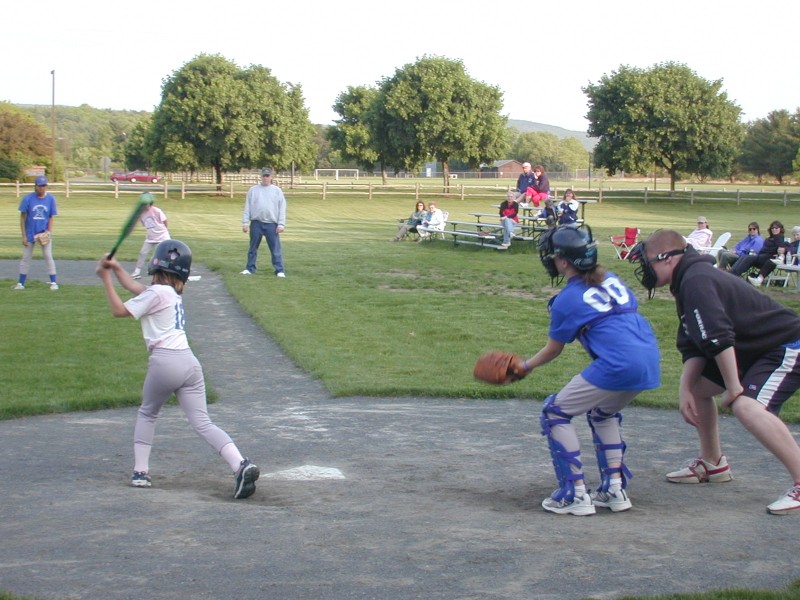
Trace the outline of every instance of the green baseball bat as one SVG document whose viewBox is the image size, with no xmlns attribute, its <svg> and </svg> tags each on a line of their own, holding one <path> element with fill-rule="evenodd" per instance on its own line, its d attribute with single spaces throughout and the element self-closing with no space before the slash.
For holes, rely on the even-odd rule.
<svg viewBox="0 0 800 600">
<path fill-rule="evenodd" d="M 109 260 L 114 256 L 124 240 L 128 237 L 135 227 L 138 219 L 142 212 L 150 205 L 154 202 L 154 198 L 152 194 L 148 192 L 144 192 L 140 196 L 136 205 L 125 223 L 115 244 L 107 256 Z"/>
</svg>

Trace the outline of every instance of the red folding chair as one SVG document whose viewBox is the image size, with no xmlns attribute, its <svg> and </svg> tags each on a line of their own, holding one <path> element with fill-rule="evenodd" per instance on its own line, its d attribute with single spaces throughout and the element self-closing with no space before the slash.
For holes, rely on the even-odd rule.
<svg viewBox="0 0 800 600">
<path fill-rule="evenodd" d="M 631 250 L 639 241 L 640 229 L 638 228 L 626 227 L 624 235 L 610 236 L 611 244 L 620 260 L 625 260 Z"/>
</svg>

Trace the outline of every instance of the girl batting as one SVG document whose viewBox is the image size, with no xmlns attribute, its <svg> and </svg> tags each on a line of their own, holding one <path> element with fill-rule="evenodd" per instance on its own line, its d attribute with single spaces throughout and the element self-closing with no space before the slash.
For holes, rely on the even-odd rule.
<svg viewBox="0 0 800 600">
<path fill-rule="evenodd" d="M 152 275 L 152 284 L 148 286 L 133 279 L 116 260 L 100 259 L 96 271 L 103 283 L 112 314 L 116 317 L 131 317 L 140 320 L 145 341 L 150 355 L 134 432 L 134 469 L 131 484 L 136 487 L 151 487 L 149 460 L 159 411 L 170 396 L 174 394 L 195 432 L 217 451 L 233 470 L 235 479 L 234 498 L 247 498 L 255 492 L 255 483 L 260 474 L 258 467 L 242 455 L 230 437 L 212 422 L 208 414 L 204 378 L 201 365 L 189 347 L 185 331 L 185 318 L 182 297 L 185 283 L 189 277 L 192 257 L 189 247 L 177 240 L 165 240 L 158 245 L 149 264 L 148 274 Z M 122 286 L 135 296 L 123 303 L 115 288 L 111 277 L 112 271 Z"/>
</svg>

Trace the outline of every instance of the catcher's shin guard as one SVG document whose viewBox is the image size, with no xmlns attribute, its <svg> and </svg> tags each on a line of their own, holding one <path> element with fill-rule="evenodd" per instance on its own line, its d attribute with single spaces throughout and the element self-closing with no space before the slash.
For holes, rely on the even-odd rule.
<svg viewBox="0 0 800 600">
<path fill-rule="evenodd" d="M 587 420 L 591 429 L 601 478 L 601 483 L 597 491 L 608 492 L 612 475 L 618 473 L 622 481 L 622 488 L 627 488 L 627 480 L 634 477 L 623 461 L 626 445 L 621 436 L 622 413 L 607 414 L 596 408 L 587 413 Z M 603 430 L 605 425 L 614 426 L 610 419 L 617 419 L 616 432 L 619 436 L 620 442 L 611 444 L 604 443 L 598 430 Z M 619 459 L 619 467 L 609 467 L 609 458 Z"/>
<path fill-rule="evenodd" d="M 560 488 L 551 494 L 552 499 L 570 502 L 574 499 L 574 481 L 584 479 L 580 457 L 580 451 L 568 452 L 562 443 L 552 437 L 552 427 L 556 425 L 569 425 L 573 417 L 565 413 L 555 405 L 556 395 L 552 394 L 545 399 L 540 420 L 543 435 L 547 437 L 549 447 L 556 476 Z M 574 467 L 577 472 L 572 472 Z"/>
</svg>

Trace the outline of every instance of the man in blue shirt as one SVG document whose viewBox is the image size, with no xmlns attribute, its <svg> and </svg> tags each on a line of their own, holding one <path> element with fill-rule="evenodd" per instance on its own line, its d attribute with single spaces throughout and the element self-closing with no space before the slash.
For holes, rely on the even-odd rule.
<svg viewBox="0 0 800 600">
<path fill-rule="evenodd" d="M 533 186 L 535 181 L 535 177 L 532 171 L 532 167 L 530 162 L 524 162 L 522 165 L 523 172 L 519 175 L 516 189 L 519 194 L 524 194 L 528 188 Z"/>
</svg>

